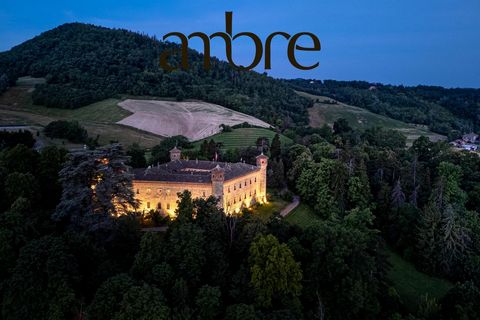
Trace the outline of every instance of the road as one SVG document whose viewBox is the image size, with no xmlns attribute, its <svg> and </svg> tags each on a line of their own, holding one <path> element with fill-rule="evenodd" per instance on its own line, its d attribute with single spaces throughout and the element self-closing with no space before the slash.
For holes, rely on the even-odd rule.
<svg viewBox="0 0 480 320">
<path fill-rule="evenodd" d="M 298 196 L 293 196 L 293 198 L 292 202 L 283 209 L 280 213 L 281 216 L 284 217 L 285 217 L 293 210 L 299 205 L 300 201 L 300 197 Z"/>
</svg>

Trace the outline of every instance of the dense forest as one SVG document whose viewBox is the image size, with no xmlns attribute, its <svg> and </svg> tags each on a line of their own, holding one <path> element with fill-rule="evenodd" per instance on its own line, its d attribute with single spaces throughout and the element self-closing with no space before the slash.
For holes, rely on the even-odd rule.
<svg viewBox="0 0 480 320">
<path fill-rule="evenodd" d="M 8 82 L 12 86 L 18 77 L 27 75 L 46 78 L 47 83 L 38 85 L 33 95 L 34 103 L 59 108 L 77 108 L 119 94 L 143 96 L 175 97 L 179 100 L 193 98 L 204 100 L 256 116 L 272 124 L 287 127 L 293 124 L 306 124 L 309 101 L 296 95 L 290 87 L 266 75 L 253 72 L 234 70 L 225 62 L 212 58 L 211 70 L 206 71 L 203 66 L 203 55 L 193 50 L 189 50 L 189 59 L 190 69 L 185 71 L 164 72 L 159 63 L 161 52 L 167 48 L 177 47 L 177 44 L 161 42 L 152 37 L 123 30 L 112 29 L 77 23 L 63 25 L 40 35 L 6 52 L 0 53 L 0 92 L 4 91 Z M 171 64 L 180 59 L 173 54 Z"/>
<path fill-rule="evenodd" d="M 449 89 L 431 86 L 419 86 L 413 87 L 386 85 L 361 81 L 341 81 L 327 80 L 323 81 L 315 80 L 296 79 L 285 81 L 294 89 L 317 95 L 321 95 L 333 98 L 345 103 L 364 108 L 370 111 L 409 123 L 413 123 L 427 125 L 432 131 L 455 138 L 460 134 L 480 130 L 480 89 Z"/>
<path fill-rule="evenodd" d="M 56 147 L 46 147 L 39 151 L 31 150 L 33 137 L 26 132 L 0 135 L 0 220 L 0 275 L 1 319 L 386 319 L 478 319 L 480 292 L 480 218 L 480 157 L 471 152 L 453 152 L 445 142 L 434 143 L 422 137 L 405 150 L 405 137 L 395 131 L 376 128 L 361 131 L 353 130 L 345 119 L 338 119 L 333 130 L 328 127 L 306 133 L 291 146 L 282 146 L 277 135 L 268 145 L 269 156 L 268 183 L 279 190 L 286 186 L 299 195 L 315 214 L 308 226 L 299 227 L 274 214 L 267 220 L 258 219 L 255 208 L 236 215 L 226 215 L 217 207 L 215 198 L 193 199 L 188 191 L 179 194 L 177 219 L 171 221 L 157 212 L 137 213 L 130 211 L 136 204 L 127 163 L 145 166 L 145 151 L 134 145 L 125 150 L 118 145 L 71 153 Z M 387 275 L 391 267 L 387 258 L 387 250 L 394 250 L 424 273 L 450 280 L 453 287 L 442 299 L 422 295 L 417 306 L 406 304 Z M 190 143 L 177 137 L 166 140 L 153 150 L 154 157 L 164 153 L 176 140 L 187 150 Z M 145 232 L 140 228 L 154 225 L 169 227 L 165 232 Z M 207 144 L 202 152 L 212 152 Z"/>
</svg>

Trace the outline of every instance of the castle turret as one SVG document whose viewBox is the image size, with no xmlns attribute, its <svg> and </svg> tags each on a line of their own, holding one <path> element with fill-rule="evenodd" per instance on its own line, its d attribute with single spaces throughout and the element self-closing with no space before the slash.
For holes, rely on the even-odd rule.
<svg viewBox="0 0 480 320">
<path fill-rule="evenodd" d="M 181 156 L 181 150 L 179 149 L 175 146 L 171 151 L 170 149 L 170 161 L 180 160 Z"/>
<path fill-rule="evenodd" d="M 211 170 L 212 190 L 213 195 L 219 200 L 218 202 L 218 206 L 222 208 L 223 208 L 223 194 L 225 175 L 225 170 L 218 165 L 213 169 Z"/>
<path fill-rule="evenodd" d="M 257 195 L 257 199 L 261 202 L 265 202 L 267 201 L 266 197 L 267 175 L 268 157 L 262 153 L 258 156 L 256 158 L 256 163 L 258 168 L 259 166 L 260 170 L 259 192 Z"/>
</svg>

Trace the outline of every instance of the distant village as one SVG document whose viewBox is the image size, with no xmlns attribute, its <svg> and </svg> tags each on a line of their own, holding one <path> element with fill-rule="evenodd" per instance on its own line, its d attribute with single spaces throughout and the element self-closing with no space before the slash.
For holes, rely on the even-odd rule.
<svg viewBox="0 0 480 320">
<path fill-rule="evenodd" d="M 463 135 L 461 139 L 457 139 L 449 143 L 454 147 L 462 150 L 471 151 L 478 151 L 480 141 L 479 139 L 479 135 L 474 133 L 471 133 Z"/>
</svg>

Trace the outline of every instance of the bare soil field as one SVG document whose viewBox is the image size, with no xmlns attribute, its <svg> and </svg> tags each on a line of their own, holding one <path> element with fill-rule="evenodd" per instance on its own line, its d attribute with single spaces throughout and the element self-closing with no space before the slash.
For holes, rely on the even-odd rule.
<svg viewBox="0 0 480 320">
<path fill-rule="evenodd" d="M 133 114 L 116 123 L 132 127 L 158 135 L 168 137 L 178 135 L 182 135 L 193 141 L 202 139 L 218 133 L 221 131 L 220 125 L 223 124 L 231 126 L 246 122 L 259 127 L 270 128 L 269 124 L 249 115 L 234 111 L 218 105 L 202 102 L 181 102 L 154 100 L 138 100 L 128 99 L 119 103 L 118 105 Z"/>
</svg>

